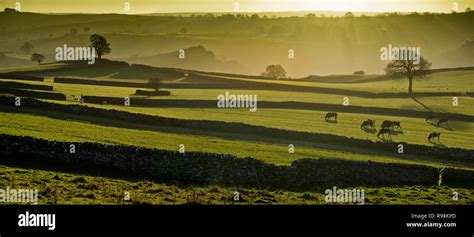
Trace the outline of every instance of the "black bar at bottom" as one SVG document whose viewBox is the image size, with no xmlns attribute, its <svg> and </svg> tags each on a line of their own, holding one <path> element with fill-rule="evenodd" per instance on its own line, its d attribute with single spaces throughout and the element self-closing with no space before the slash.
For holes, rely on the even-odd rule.
<svg viewBox="0 0 474 237">
<path fill-rule="evenodd" d="M 0 236 L 7 237 L 9 232 L 36 232 L 41 231 L 53 233 L 64 232 L 147 232 L 190 231 L 194 232 L 223 231 L 234 231 L 241 232 L 256 231 L 289 232 L 301 231 L 318 232 L 400 232 L 409 233 L 462 232 L 469 236 L 474 236 L 474 206 L 470 205 L 451 206 L 405 205 L 383 206 L 347 206 L 343 205 L 305 206 L 244 206 L 240 205 L 230 206 L 194 206 L 188 205 L 176 206 L 31 206 L 0 205 Z M 18 227 L 20 213 L 24 215 L 27 211 L 31 214 L 55 214 L 55 230 L 50 230 L 46 227 Z M 427 225 L 426 223 L 440 223 L 450 226 L 434 227 L 407 227 L 407 223 L 421 223 Z M 427 215 L 423 220 L 419 218 Z"/>
</svg>

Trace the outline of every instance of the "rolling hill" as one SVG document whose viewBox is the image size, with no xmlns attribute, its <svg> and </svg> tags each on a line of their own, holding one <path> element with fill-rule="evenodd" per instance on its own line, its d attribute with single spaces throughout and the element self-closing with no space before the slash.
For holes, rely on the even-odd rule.
<svg viewBox="0 0 474 237">
<path fill-rule="evenodd" d="M 115 59 L 150 57 L 200 45 L 211 51 L 223 61 L 234 61 L 242 66 L 241 70 L 224 66 L 217 68 L 221 71 L 234 73 L 259 75 L 270 64 L 282 64 L 291 77 L 303 77 L 310 75 L 350 74 L 361 69 L 369 74 L 382 72 L 386 62 L 380 60 L 380 48 L 390 44 L 395 45 L 420 47 L 423 56 L 432 62 L 434 68 L 468 66 L 472 59 L 472 54 L 462 53 L 463 45 L 474 37 L 471 24 L 474 20 L 474 11 L 464 13 L 444 14 L 395 14 L 346 18 L 342 17 L 296 17 L 254 18 L 230 15 L 202 15 L 185 17 L 173 16 L 124 15 L 110 14 L 84 14 L 54 15 L 30 13 L 10 13 L 0 12 L 0 22 L 10 22 L 0 28 L 1 33 L 10 37 L 0 40 L 0 52 L 15 52 L 25 42 L 32 42 L 37 52 L 53 55 L 55 48 L 67 44 L 73 46 L 89 46 L 89 36 L 94 33 L 99 33 L 105 36 L 111 44 L 112 52 L 107 57 Z M 291 48 L 296 53 L 293 59 L 288 59 L 288 52 Z M 189 32 L 184 36 L 178 33 L 184 26 Z M 204 68 L 196 68 L 204 72 Z M 33 27 L 32 22 L 38 23 Z"/>
<path fill-rule="evenodd" d="M 118 60 L 136 64 L 143 64 L 158 67 L 165 67 L 186 69 L 208 71 L 218 72 L 235 71 L 245 71 L 242 66 L 235 62 L 225 61 L 219 60 L 213 52 L 207 50 L 202 46 L 196 46 L 194 47 L 186 48 L 181 51 L 177 51 L 149 56 L 137 57 L 132 57 Z M 180 58 L 181 52 L 183 58 Z"/>
</svg>

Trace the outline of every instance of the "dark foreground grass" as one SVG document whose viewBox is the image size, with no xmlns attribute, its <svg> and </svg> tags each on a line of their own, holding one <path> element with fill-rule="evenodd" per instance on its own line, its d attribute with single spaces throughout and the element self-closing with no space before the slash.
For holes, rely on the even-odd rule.
<svg viewBox="0 0 474 237">
<path fill-rule="evenodd" d="M 237 187 L 233 188 L 227 188 L 216 186 L 201 187 L 191 186 L 181 186 L 173 184 L 160 184 L 147 181 L 133 182 L 102 177 L 86 176 L 64 173 L 39 170 L 24 169 L 0 166 L 0 189 L 12 188 L 21 189 L 38 189 L 39 199 L 39 204 L 122 204 L 126 205 L 133 204 L 201 204 L 205 205 L 216 204 L 230 205 L 243 204 L 326 204 L 324 193 L 314 193 L 308 192 L 302 193 L 273 190 L 242 189 Z M 365 204 L 474 204 L 474 189 L 454 189 L 447 187 L 440 187 L 404 186 L 402 187 L 392 187 L 370 188 L 356 187 L 365 190 Z M 238 191 L 241 197 L 240 203 L 233 201 L 234 193 Z M 458 192 L 459 201 L 453 201 L 453 192 Z M 128 191 L 130 200 L 124 200 Z M 349 187 L 337 187 L 341 188 L 351 188 Z"/>
</svg>

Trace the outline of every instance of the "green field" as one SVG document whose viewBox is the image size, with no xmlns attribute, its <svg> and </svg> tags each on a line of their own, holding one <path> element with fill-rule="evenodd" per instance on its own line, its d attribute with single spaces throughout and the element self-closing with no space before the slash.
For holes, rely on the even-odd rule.
<svg viewBox="0 0 474 237">
<path fill-rule="evenodd" d="M 300 110 L 266 109 L 260 109 L 256 112 L 250 112 L 246 109 L 233 110 L 231 109 L 195 109 L 190 108 L 186 109 L 178 108 L 139 108 L 120 106 L 91 105 L 91 106 L 112 109 L 122 110 L 136 113 L 140 113 L 185 119 L 200 119 L 231 122 L 240 122 L 268 127 L 327 134 L 331 134 L 362 139 L 367 140 L 380 141 L 376 133 L 364 131 L 360 129 L 361 122 L 368 118 L 375 119 L 378 127 L 385 120 L 401 121 L 403 133 L 396 134 L 392 135 L 392 141 L 397 142 L 404 142 L 416 144 L 432 145 L 427 139 L 429 132 L 443 132 L 443 137 L 442 144 L 449 147 L 474 148 L 473 144 L 474 140 L 471 135 L 474 131 L 474 125 L 468 122 L 452 121 L 448 129 L 428 124 L 424 119 L 389 116 L 379 116 L 344 113 L 339 113 L 340 117 L 337 124 L 327 123 L 324 120 L 325 112 Z"/>
<path fill-rule="evenodd" d="M 293 101 L 311 103 L 321 103 L 342 105 L 345 95 L 339 95 L 305 92 L 293 92 L 291 88 L 286 91 L 252 90 L 247 90 L 203 89 L 166 89 L 171 91 L 173 95 L 166 97 L 147 97 L 147 99 L 168 99 L 191 100 L 215 100 L 219 94 L 223 94 L 227 91 L 232 94 L 253 94 L 257 95 L 259 101 L 273 101 L 278 102 Z M 411 98 L 366 98 L 348 95 L 349 105 L 356 106 L 389 108 L 422 111 L 429 113 L 444 112 L 463 114 L 470 115 L 474 115 L 474 98 L 467 96 L 460 96 L 458 99 L 458 105 L 453 106 L 453 96 L 420 97 L 415 100 Z M 268 83 L 290 85 L 299 85 L 324 88 L 343 89 L 355 91 L 385 92 L 392 93 L 406 92 L 407 81 L 403 80 L 386 80 L 378 82 L 358 83 L 350 84 L 336 83 L 302 82 L 298 80 L 290 81 L 233 78 L 229 79 L 230 83 L 238 83 L 241 81 L 253 81 L 263 83 Z M 420 92 L 459 92 L 474 91 L 472 86 L 474 79 L 474 70 L 470 71 L 459 71 L 435 73 L 428 78 L 415 82 L 415 91 Z M 81 95 L 120 97 L 134 97 L 135 88 L 85 85 L 78 85 L 55 83 L 48 81 L 43 82 L 28 82 L 32 84 L 50 85 L 54 86 L 54 90 L 60 93 L 77 96 Z M 105 77 L 93 77 L 94 79 L 107 80 L 113 79 Z M 187 79 L 178 78 L 179 83 L 185 83 Z M 17 80 L 0 79 L 7 81 L 21 81 Z M 70 74 L 67 72 L 62 72 L 63 76 Z M 139 71 L 134 74 L 132 75 L 140 75 Z M 389 88 L 397 88 L 399 89 L 393 90 Z M 132 79 L 122 81 L 133 81 Z M 142 79 L 137 82 L 144 82 Z M 444 89 L 449 87 L 449 91 Z M 87 72 L 84 76 L 88 76 Z"/>
<path fill-rule="evenodd" d="M 31 136 L 51 140 L 78 142 L 96 142 L 110 144 L 120 144 L 172 150 L 178 150 L 180 144 L 184 144 L 187 151 L 195 151 L 231 154 L 240 157 L 251 157 L 263 160 L 267 162 L 282 165 L 289 165 L 292 161 L 302 158 L 319 158 L 319 157 L 348 159 L 353 160 L 368 160 L 382 162 L 421 164 L 437 166 L 453 166 L 467 168 L 474 168 L 474 164 L 458 162 L 453 163 L 445 160 L 397 155 L 395 149 L 393 154 L 376 154 L 352 148 L 348 151 L 340 146 L 287 140 L 285 141 L 267 138 L 248 136 L 244 134 L 228 134 L 210 133 L 204 134 L 193 131 L 155 127 L 133 124 L 110 120 L 103 120 L 72 116 L 67 119 L 65 115 L 48 113 L 47 116 L 12 113 L 0 113 L 0 133 L 22 136 Z M 288 144 L 295 144 L 295 154 L 288 153 Z M 37 114 L 42 113 L 37 110 Z"/>
<path fill-rule="evenodd" d="M 229 133 L 170 127 L 162 127 L 82 115 L 74 115 L 29 108 L 0 106 L 0 133 L 21 136 L 30 136 L 50 140 L 73 142 L 94 142 L 106 144 L 119 144 L 170 150 L 178 150 L 180 144 L 184 144 L 186 151 L 192 151 L 231 154 L 241 158 L 250 157 L 278 165 L 289 165 L 295 160 L 303 158 L 325 158 L 392 163 L 415 164 L 437 167 L 452 167 L 474 171 L 474 162 L 462 162 L 422 155 L 397 154 L 396 142 L 474 150 L 474 121 L 464 120 L 450 120 L 449 126 L 441 127 L 427 123 L 424 118 L 401 116 L 394 111 L 389 115 L 338 112 L 338 123 L 326 123 L 323 116 L 330 111 L 286 108 L 259 108 L 255 113 L 245 109 L 187 108 L 172 107 L 164 108 L 87 104 L 89 106 L 178 119 L 235 122 L 274 128 L 323 134 L 329 134 L 365 140 L 380 141 L 375 132 L 360 130 L 360 123 L 368 118 L 376 120 L 377 130 L 384 120 L 400 121 L 403 132 L 392 133 L 393 152 L 379 152 L 345 145 L 306 140 L 298 141 L 241 133 Z M 124 203 L 120 198 L 124 190 L 133 190 L 132 200 L 124 204 L 157 204 L 232 204 L 229 198 L 236 189 L 245 194 L 246 204 L 322 204 L 324 195 L 320 193 L 296 193 L 274 190 L 260 190 L 225 187 L 185 187 L 147 182 L 134 182 L 98 177 L 34 170 L 25 170 L 13 167 L 1 167 L 0 172 L 3 182 L 15 180 L 20 187 L 29 179 L 38 184 L 44 194 L 41 198 L 41 203 L 58 203 L 105 204 Z M 207 89 L 162 89 L 171 91 L 171 96 L 140 98 L 162 100 L 216 100 L 217 95 L 227 92 L 234 94 L 257 94 L 258 101 L 281 102 L 290 101 L 341 105 L 343 95 L 337 94 L 291 91 L 291 87 L 284 91 L 249 87 L 245 90 Z M 53 83 L 51 76 L 72 76 L 104 80 L 119 80 L 113 75 L 105 76 L 101 74 L 114 69 L 105 67 L 100 73 L 72 67 L 73 73 L 68 68 L 55 65 L 18 70 L 25 72 L 34 69 L 34 75 L 41 75 L 41 70 L 59 67 L 59 71 L 44 74 L 47 80 L 43 82 L 4 79 L 0 80 L 53 86 L 55 92 L 76 96 L 83 95 L 118 97 L 134 96 L 135 88 Z M 452 106 L 452 97 L 442 96 L 411 98 L 392 98 L 378 99 L 350 96 L 350 105 L 372 108 L 387 108 L 427 112 L 426 114 L 438 112 L 462 115 L 474 115 L 474 98 L 461 95 L 458 106 Z M 451 204 L 452 187 L 403 187 L 389 186 L 376 188 L 367 188 L 367 204 Z M 371 82 L 343 83 L 316 82 L 297 80 L 269 80 L 227 77 L 230 86 L 248 81 L 264 83 L 273 83 L 291 86 L 319 87 L 356 91 L 397 93 L 405 90 L 406 82 L 386 80 Z M 415 83 L 415 90 L 421 92 L 465 92 L 471 89 L 474 71 L 452 71 L 432 74 L 430 78 Z M 164 83 L 208 83 L 213 80 L 222 81 L 222 77 L 207 74 L 207 80 L 189 82 L 187 78 L 170 78 Z M 146 82 L 140 79 L 148 76 L 143 71 L 124 71 L 122 76 L 136 74 L 136 76 L 120 80 L 124 81 Z M 455 189 L 461 193 L 460 205 L 472 203 L 472 189 Z M 440 143 L 431 143 L 426 139 L 430 132 L 442 132 Z M 79 102 L 44 100 L 49 103 L 74 104 Z M 295 154 L 288 153 L 288 144 L 295 144 Z"/>
<path fill-rule="evenodd" d="M 474 126 L 471 122 L 451 121 L 448 127 L 444 128 L 432 125 L 419 118 L 378 115 L 369 115 L 350 113 L 339 113 L 339 119 L 337 124 L 328 123 L 324 121 L 325 111 L 298 110 L 292 109 L 274 109 L 260 108 L 255 112 L 250 112 L 246 109 L 178 108 L 148 108 L 87 104 L 94 107 L 120 110 L 166 117 L 185 119 L 199 119 L 232 122 L 240 122 L 274 128 L 327 134 L 331 134 L 367 140 L 379 141 L 375 133 L 366 131 L 360 129 L 361 122 L 368 118 L 375 119 L 378 128 L 383 120 L 401 121 L 403 133 L 393 134 L 392 141 L 426 145 L 437 145 L 473 149 L 474 139 L 471 135 L 474 131 Z M 372 99 L 357 97 L 350 97 L 350 105 L 423 111 L 428 111 L 427 108 L 437 111 L 470 115 L 474 113 L 474 99 L 470 97 L 461 97 L 459 106 L 452 106 L 452 97 L 427 97 L 419 98 L 419 103 L 409 98 Z M 229 90 L 234 94 L 258 94 L 258 101 L 272 101 L 276 102 L 291 101 L 336 104 L 341 104 L 343 98 L 339 95 L 299 92 L 286 92 L 259 90 Z M 52 85 L 55 91 L 70 96 L 88 95 L 118 97 L 132 96 L 136 88 L 66 84 L 56 83 L 48 80 L 44 82 L 26 82 L 32 84 Z M 213 145 L 206 146 L 202 141 L 199 147 L 189 145 L 189 150 L 204 151 L 229 151 L 233 154 L 243 157 L 252 155 L 274 163 L 287 164 L 293 159 L 281 158 L 275 158 L 281 153 L 285 153 L 287 144 L 295 143 L 291 141 L 286 141 L 267 149 L 251 149 L 257 147 L 250 145 L 244 146 L 250 149 L 229 149 L 224 149 L 230 145 L 221 145 L 222 150 Z M 78 135 L 70 135 L 64 136 L 63 130 L 47 129 L 34 127 L 23 129 L 24 123 L 19 123 L 17 127 L 13 126 L 6 126 L 2 128 L 12 134 L 26 134 L 20 130 L 42 132 L 44 138 L 64 140 L 77 139 L 81 141 L 93 140 L 101 142 L 111 142 L 103 136 L 95 136 L 96 132 L 88 131 L 89 136 L 85 137 Z M 150 99 L 216 100 L 217 95 L 225 92 L 223 90 L 181 89 L 171 89 L 172 95 L 164 97 L 147 97 Z M 468 82 L 474 74 L 471 70 L 461 72 L 447 72 L 433 74 L 431 79 L 426 79 L 423 83 L 433 80 L 438 83 L 452 79 L 458 83 Z M 385 87 L 395 82 L 387 81 L 341 85 L 353 89 L 363 85 L 368 89 Z M 159 139 L 161 142 L 174 140 L 162 148 L 175 149 L 181 143 L 196 144 L 188 140 L 181 142 L 177 138 Z M 431 132 L 442 132 L 442 141 L 438 144 L 433 144 L 427 141 L 427 135 Z M 282 83 L 296 85 L 303 83 L 298 81 L 279 81 L 271 80 L 232 78 L 235 82 L 242 80 L 267 81 L 264 83 Z M 26 114 L 5 114 L 3 120 L 16 121 L 27 120 Z M 124 142 L 130 140 L 137 141 L 137 139 L 122 139 L 121 143 L 146 146 L 158 146 L 143 142 Z M 303 156 L 312 157 L 320 157 L 321 153 L 304 152 L 304 148 L 299 151 Z M 304 84 L 313 84 L 336 87 L 341 84 L 308 82 Z M 224 134 L 219 138 L 234 138 L 239 136 Z M 49 101 L 56 103 L 73 104 L 77 102 L 69 102 Z M 41 122 L 47 124 L 54 124 L 61 121 L 56 121 Z M 308 143 L 303 146 L 319 146 L 323 145 Z M 77 127 L 83 127 L 84 123 L 77 123 Z M 335 157 L 347 158 L 338 153 Z M 36 119 L 42 120 L 51 118 L 41 117 Z M 18 116 L 15 120 L 8 116 Z M 21 82 L 21 80 L 8 80 L 4 80 Z M 30 68 L 38 72 L 38 68 Z M 213 134 L 203 134 L 209 137 Z M 66 69 L 64 75 L 69 74 Z M 392 160 L 384 158 L 382 160 Z M 55 134 L 60 136 L 51 136 Z"/>
<path fill-rule="evenodd" d="M 310 192 L 300 193 L 275 190 L 259 190 L 234 187 L 225 188 L 216 186 L 204 187 L 168 185 L 144 181 L 138 182 L 132 182 L 123 180 L 56 172 L 6 167 L 0 165 L 0 185 L 18 189 L 24 188 L 31 189 L 37 189 L 39 194 L 38 204 L 126 204 L 143 204 L 178 205 L 182 204 L 205 205 L 213 204 L 228 205 L 249 204 L 254 205 L 283 204 L 302 204 L 306 205 L 327 204 L 324 200 L 324 193 L 316 193 Z M 365 204 L 373 205 L 402 204 L 446 204 L 465 205 L 474 203 L 474 191 L 469 189 L 454 189 L 444 186 L 438 187 L 405 186 L 401 187 L 379 188 L 365 188 Z M 239 193 L 241 202 L 233 201 L 235 192 Z M 454 191 L 460 195 L 457 201 L 452 200 Z M 125 200 L 126 191 L 129 195 L 129 199 Z"/>
<path fill-rule="evenodd" d="M 383 92 L 396 93 L 403 92 L 407 92 L 408 83 L 404 80 L 400 79 L 392 80 L 383 80 L 374 82 L 360 83 L 334 83 L 312 82 L 297 80 L 270 80 L 252 79 L 224 76 L 214 76 L 216 77 L 225 79 L 246 81 L 268 83 L 276 83 L 286 85 L 293 85 L 311 87 L 318 87 L 344 89 L 354 90 L 358 91 Z M 467 91 L 472 93 L 474 90 L 473 82 L 474 78 L 474 72 L 472 71 L 456 71 L 440 72 L 429 75 L 425 78 L 414 81 L 414 88 L 415 92 L 459 92 L 463 93 Z M 334 76 L 333 80 L 337 80 L 337 76 Z M 203 75 L 210 75 L 208 74 L 200 74 Z"/>
<path fill-rule="evenodd" d="M 338 124 L 327 124 L 322 120 L 326 111 L 310 111 L 286 109 L 268 109 L 260 108 L 256 113 L 251 113 L 244 109 L 236 110 L 216 109 L 144 108 L 116 106 L 90 105 L 105 108 L 110 108 L 148 114 L 186 119 L 201 119 L 245 123 L 292 130 L 334 134 L 344 136 L 364 139 L 377 140 L 375 135 L 360 130 L 360 123 L 368 118 L 374 119 L 380 123 L 385 120 L 401 121 L 404 133 L 394 136 L 393 140 L 419 144 L 430 144 L 426 139 L 429 132 L 443 132 L 443 145 L 451 147 L 473 148 L 474 140 L 470 135 L 474 132 L 472 122 L 452 121 L 448 129 L 437 127 L 426 123 L 423 119 L 406 117 L 373 115 L 351 114 L 342 114 Z M 458 106 L 453 106 L 451 97 L 440 97 L 424 97 L 414 100 L 410 98 L 402 99 L 393 98 L 387 99 L 372 99 L 357 97 L 349 97 L 350 105 L 370 107 L 390 108 L 431 112 L 445 112 L 470 115 L 474 114 L 474 97 L 460 97 Z M 259 101 L 293 101 L 313 103 L 342 104 L 343 96 L 312 93 L 279 92 L 275 91 L 230 90 L 229 93 L 236 94 L 257 94 Z M 104 87 L 80 85 L 56 84 L 55 90 L 67 94 L 99 95 L 116 97 L 133 95 L 134 89 L 130 88 Z M 427 88 L 431 87 L 430 92 L 438 92 L 434 88 L 443 82 L 451 88 L 455 85 L 467 85 L 466 89 L 471 85 L 470 80 L 474 80 L 474 71 L 455 72 L 437 73 L 419 83 Z M 180 89 L 171 89 L 172 96 L 166 97 L 152 97 L 148 99 L 216 100 L 218 94 L 223 94 L 224 90 Z M 387 81 L 345 85 L 341 87 L 356 88 L 362 84 L 370 92 L 375 88 L 387 88 L 392 83 L 401 83 L 400 82 Z M 284 83 L 296 85 L 302 82 L 285 81 L 283 82 L 272 80 L 271 83 Z M 335 88 L 334 84 L 326 83 L 323 85 L 328 88 L 331 86 Z M 253 80 L 251 79 L 235 79 L 239 80 Z M 267 81 L 255 79 L 253 81 Z M 307 82 L 313 84 L 322 84 Z"/>
</svg>

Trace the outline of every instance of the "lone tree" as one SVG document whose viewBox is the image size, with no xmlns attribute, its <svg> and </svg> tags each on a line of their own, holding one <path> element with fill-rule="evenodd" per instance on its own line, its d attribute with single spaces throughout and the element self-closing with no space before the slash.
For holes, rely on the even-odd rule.
<svg viewBox="0 0 474 237">
<path fill-rule="evenodd" d="M 20 47 L 20 51 L 25 54 L 29 54 L 33 51 L 34 47 L 30 42 L 26 42 Z"/>
<path fill-rule="evenodd" d="M 385 68 L 386 74 L 392 76 L 396 78 L 407 78 L 409 83 L 408 88 L 408 93 L 411 94 L 413 93 L 413 80 L 419 78 L 424 78 L 428 73 L 427 69 L 431 68 L 431 63 L 427 60 L 420 56 L 419 63 L 414 62 L 414 60 L 410 59 L 394 60 L 389 62 Z"/>
<path fill-rule="evenodd" d="M 4 11 L 6 13 L 17 13 L 18 11 L 16 9 L 10 8 L 5 8 Z"/>
<path fill-rule="evenodd" d="M 41 64 L 45 59 L 46 58 L 42 55 L 37 53 L 33 53 L 35 54 L 32 54 L 31 59 L 32 62 L 37 62 L 35 63 Z"/>
<path fill-rule="evenodd" d="M 91 47 L 94 47 L 96 51 L 99 61 L 103 55 L 111 52 L 110 44 L 107 41 L 103 36 L 96 34 L 95 34 L 90 37 Z"/>
<path fill-rule="evenodd" d="M 266 68 L 266 72 L 261 74 L 264 76 L 269 77 L 276 79 L 286 78 L 286 72 L 281 65 L 270 65 Z"/>
<path fill-rule="evenodd" d="M 149 88 L 151 88 L 155 90 L 155 92 L 158 92 L 161 87 L 162 83 L 160 78 L 158 78 L 154 77 L 156 78 L 151 78 L 148 80 L 148 84 Z"/>
<path fill-rule="evenodd" d="M 343 16 L 349 18 L 351 17 L 354 17 L 354 14 L 352 12 L 348 12 Z"/>
<path fill-rule="evenodd" d="M 188 31 L 189 30 L 184 27 L 182 27 L 179 32 L 183 35 L 184 38 L 187 33 Z"/>
</svg>

